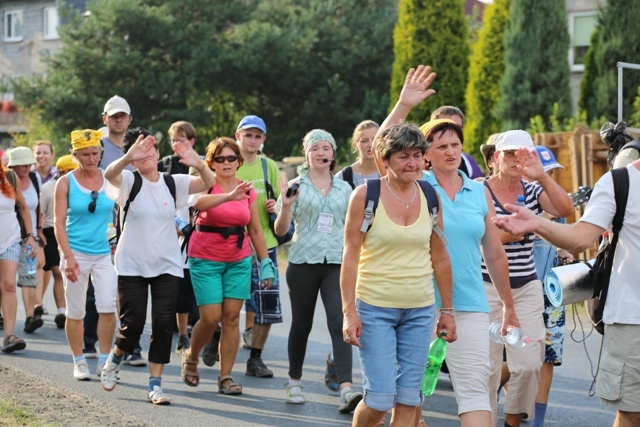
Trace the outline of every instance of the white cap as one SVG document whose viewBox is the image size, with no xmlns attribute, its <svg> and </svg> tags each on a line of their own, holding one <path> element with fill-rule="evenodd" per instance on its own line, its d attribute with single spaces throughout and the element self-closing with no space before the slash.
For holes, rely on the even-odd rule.
<svg viewBox="0 0 640 427">
<path fill-rule="evenodd" d="M 496 139 L 495 147 L 496 151 L 501 151 L 516 150 L 522 148 L 526 148 L 532 150 L 536 150 L 530 134 L 523 130 L 509 130 L 499 135 Z"/>
<path fill-rule="evenodd" d="M 131 115 L 131 110 L 129 105 L 125 99 L 117 95 L 115 95 L 107 101 L 104 107 L 103 115 L 111 116 L 118 113 L 122 112 Z"/>
</svg>

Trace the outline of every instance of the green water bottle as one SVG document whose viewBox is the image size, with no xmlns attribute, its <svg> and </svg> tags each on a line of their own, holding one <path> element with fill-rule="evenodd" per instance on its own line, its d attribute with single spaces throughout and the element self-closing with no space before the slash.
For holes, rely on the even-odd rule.
<svg viewBox="0 0 640 427">
<path fill-rule="evenodd" d="M 444 330 L 430 345 L 427 364 L 425 369 L 421 388 L 424 395 L 427 396 L 431 396 L 434 392 L 437 382 L 440 369 L 445 359 L 447 348 L 447 343 L 442 337 L 446 336 L 446 332 Z"/>
</svg>

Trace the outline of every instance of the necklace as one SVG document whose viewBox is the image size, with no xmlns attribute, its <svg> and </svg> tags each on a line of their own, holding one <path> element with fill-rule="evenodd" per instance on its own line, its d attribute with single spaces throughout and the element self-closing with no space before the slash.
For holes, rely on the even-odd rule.
<svg viewBox="0 0 640 427">
<path fill-rule="evenodd" d="M 415 185 L 413 186 L 414 192 L 412 198 L 407 202 L 406 202 L 399 197 L 392 189 L 389 183 L 388 179 L 385 180 L 388 189 L 395 198 L 405 205 L 405 208 L 408 209 L 409 205 L 413 203 L 416 197 L 417 193 L 417 189 Z"/>
</svg>

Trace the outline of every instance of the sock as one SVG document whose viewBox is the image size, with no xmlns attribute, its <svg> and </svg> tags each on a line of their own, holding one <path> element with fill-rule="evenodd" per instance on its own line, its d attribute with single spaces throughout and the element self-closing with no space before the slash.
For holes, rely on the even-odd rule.
<svg viewBox="0 0 640 427">
<path fill-rule="evenodd" d="M 350 387 L 345 387 L 340 390 L 340 393 L 341 399 L 346 393 L 353 392 L 352 388 Z"/>
<path fill-rule="evenodd" d="M 547 403 L 540 403 L 536 402 L 535 405 L 535 418 L 534 418 L 532 423 L 532 427 L 544 427 L 544 421 L 547 407 Z"/>
<path fill-rule="evenodd" d="M 153 391 L 155 385 L 161 388 L 161 381 L 162 381 L 161 377 L 157 377 L 151 376 L 149 378 L 149 390 L 150 392 Z"/>
<path fill-rule="evenodd" d="M 80 361 L 84 361 L 85 364 L 86 362 L 86 357 L 83 355 L 79 355 L 81 356 L 73 356 L 73 359 L 74 365 L 79 363 Z"/>
<path fill-rule="evenodd" d="M 263 349 L 254 348 L 252 347 L 250 351 L 250 357 L 251 359 L 256 358 L 261 358 L 262 350 Z"/>
<path fill-rule="evenodd" d="M 116 364 L 116 365 L 120 365 L 122 361 L 123 357 L 125 353 L 121 354 L 123 355 L 118 356 L 112 351 L 109 356 L 109 361 Z"/>
<path fill-rule="evenodd" d="M 103 353 L 99 353 L 98 364 L 98 365 L 102 365 L 106 362 L 109 355 L 107 352 L 107 354 Z"/>
<path fill-rule="evenodd" d="M 65 314 L 66 312 L 66 307 L 60 307 L 62 308 L 58 308 L 57 311 L 58 314 Z"/>
<path fill-rule="evenodd" d="M 290 378 L 288 384 L 288 386 L 293 386 L 297 385 L 302 386 L 302 381 L 300 380 L 294 380 Z"/>
</svg>

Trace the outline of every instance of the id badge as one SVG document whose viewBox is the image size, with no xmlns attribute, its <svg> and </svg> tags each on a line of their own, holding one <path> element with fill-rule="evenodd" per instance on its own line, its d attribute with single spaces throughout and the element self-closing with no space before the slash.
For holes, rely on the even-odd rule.
<svg viewBox="0 0 640 427">
<path fill-rule="evenodd" d="M 329 233 L 331 232 L 333 220 L 333 214 L 327 213 L 320 213 L 318 221 L 318 225 L 317 230 L 318 232 Z"/>
</svg>

